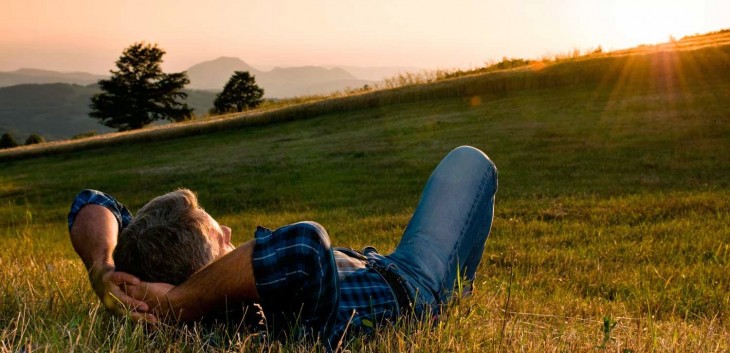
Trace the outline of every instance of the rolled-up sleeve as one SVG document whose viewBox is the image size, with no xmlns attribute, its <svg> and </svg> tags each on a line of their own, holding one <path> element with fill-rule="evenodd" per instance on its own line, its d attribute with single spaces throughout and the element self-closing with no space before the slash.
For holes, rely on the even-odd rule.
<svg viewBox="0 0 730 353">
<path fill-rule="evenodd" d="M 257 289 L 267 318 L 271 318 L 271 314 L 280 313 L 298 318 L 300 322 L 320 333 L 327 333 L 331 330 L 339 300 L 339 285 L 334 255 L 327 233 L 321 225 L 313 222 L 301 222 L 280 228 L 273 232 L 260 226 L 255 233 L 256 242 L 253 255 L 253 266 Z"/>
<path fill-rule="evenodd" d="M 70 211 L 68 215 L 68 226 L 70 231 L 75 221 L 78 212 L 85 206 L 91 204 L 102 206 L 110 210 L 116 219 L 119 226 L 119 231 L 125 228 L 132 220 L 132 215 L 124 205 L 119 202 L 112 196 L 97 190 L 90 189 L 86 189 L 76 195 L 71 205 Z"/>
</svg>

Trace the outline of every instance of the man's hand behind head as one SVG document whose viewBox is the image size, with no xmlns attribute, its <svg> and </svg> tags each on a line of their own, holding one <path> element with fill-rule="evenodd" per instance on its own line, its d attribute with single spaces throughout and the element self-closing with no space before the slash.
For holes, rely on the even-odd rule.
<svg viewBox="0 0 730 353">
<path fill-rule="evenodd" d="M 131 310 L 141 313 L 147 312 L 150 307 L 143 301 L 134 299 L 125 293 L 124 287 L 130 285 L 137 285 L 141 282 L 137 277 L 123 272 L 115 272 L 113 268 L 109 267 L 99 268 L 94 266 L 90 271 L 89 276 L 94 290 L 104 306 L 109 310 L 115 313 L 123 315 L 127 313 Z"/>
<path fill-rule="evenodd" d="M 147 307 L 150 308 L 149 313 L 162 320 L 177 320 L 177 316 L 174 311 L 167 295 L 175 286 L 165 283 L 153 283 L 140 281 L 136 284 L 129 284 L 125 286 L 126 294 L 137 301 L 144 302 Z"/>
</svg>

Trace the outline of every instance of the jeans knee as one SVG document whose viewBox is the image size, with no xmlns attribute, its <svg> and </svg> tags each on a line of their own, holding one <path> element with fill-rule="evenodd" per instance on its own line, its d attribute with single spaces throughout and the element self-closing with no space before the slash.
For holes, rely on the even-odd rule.
<svg viewBox="0 0 730 353">
<path fill-rule="evenodd" d="M 459 160 L 459 164 L 464 167 L 470 166 L 481 169 L 486 174 L 490 174 L 493 176 L 495 183 L 497 180 L 497 169 L 494 163 L 483 151 L 471 146 L 460 146 L 451 151 L 448 155 Z"/>
</svg>

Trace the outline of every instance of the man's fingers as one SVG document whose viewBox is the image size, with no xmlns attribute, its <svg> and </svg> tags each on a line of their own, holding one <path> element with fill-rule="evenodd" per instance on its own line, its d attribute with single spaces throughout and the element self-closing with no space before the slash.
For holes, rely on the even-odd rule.
<svg viewBox="0 0 730 353">
<path fill-rule="evenodd" d="M 124 307 L 112 293 L 110 292 L 104 294 L 101 300 L 103 304 L 108 310 L 112 311 L 117 314 L 123 315 L 127 311 Z"/>
<path fill-rule="evenodd" d="M 113 281 L 118 284 L 124 283 L 134 285 L 139 285 L 141 281 L 137 277 L 127 273 L 123 272 L 119 272 L 115 271 L 111 276 L 112 281 Z"/>
<path fill-rule="evenodd" d="M 159 322 L 157 318 L 154 314 L 146 313 L 130 312 L 129 314 L 132 319 L 138 322 L 142 322 L 150 324 L 156 324 Z"/>
<path fill-rule="evenodd" d="M 124 288 L 127 295 L 136 300 L 141 301 L 148 299 L 147 297 L 148 291 L 147 287 L 145 283 L 142 283 L 138 285 L 126 285 Z"/>
<path fill-rule="evenodd" d="M 123 314 L 131 310 L 142 312 L 149 312 L 149 306 L 145 302 L 137 300 L 124 294 L 123 292 L 114 290 L 116 291 L 111 291 L 106 294 L 103 300 L 104 306 L 113 311 L 119 314 Z"/>
<path fill-rule="evenodd" d="M 144 301 L 140 300 L 128 295 L 122 289 L 118 288 L 110 293 L 115 297 L 119 304 L 120 304 L 126 308 L 140 312 L 145 312 L 149 311 L 149 307 Z M 130 285 L 124 287 L 130 287 Z"/>
</svg>

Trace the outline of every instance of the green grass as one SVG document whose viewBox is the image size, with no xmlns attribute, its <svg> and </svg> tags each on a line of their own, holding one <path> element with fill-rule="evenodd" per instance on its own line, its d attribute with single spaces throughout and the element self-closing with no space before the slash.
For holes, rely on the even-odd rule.
<svg viewBox="0 0 730 353">
<path fill-rule="evenodd" d="M 503 98 L 508 95 L 529 90 L 564 88 L 580 88 L 584 90 L 612 90 L 612 101 L 619 102 L 622 96 L 631 97 L 634 91 L 658 90 L 662 92 L 678 88 L 682 90 L 682 100 L 692 100 L 692 90 L 698 85 L 711 85 L 716 81 L 720 82 L 730 74 L 730 45 L 712 46 L 705 42 L 714 40 L 721 44 L 730 41 L 730 32 L 721 32 L 716 35 L 708 35 L 700 49 L 653 50 L 632 55 L 600 56 L 589 55 L 550 62 L 534 62 L 527 66 L 508 70 L 463 72 L 448 80 L 438 73 L 421 79 L 419 75 L 409 75 L 404 79 L 401 87 L 364 92 L 356 91 L 324 97 L 301 97 L 277 103 L 258 110 L 213 117 L 207 119 L 147 128 L 142 130 L 110 134 L 72 141 L 56 141 L 36 146 L 24 146 L 0 151 L 0 161 L 5 161 L 79 151 L 107 146 L 165 140 L 287 121 L 307 119 L 330 114 L 371 109 L 406 103 L 425 102 L 442 99 L 461 98 L 469 99 L 471 103 L 479 103 L 482 99 Z"/>
<path fill-rule="evenodd" d="M 375 337 L 348 343 L 351 351 L 600 351 L 623 352 L 682 351 L 723 352 L 730 350 L 730 109 L 730 73 L 725 47 L 676 57 L 660 53 L 653 56 L 599 59 L 563 64 L 544 73 L 511 73 L 506 79 L 490 76 L 403 91 L 378 93 L 378 104 L 313 112 L 305 119 L 247 126 L 223 124 L 206 134 L 156 141 L 102 145 L 96 148 L 0 162 L 0 317 L 0 351 L 16 352 L 27 344 L 37 350 L 74 351 L 306 351 L 312 348 L 301 342 L 269 342 L 255 334 L 202 329 L 165 327 L 153 335 L 145 334 L 143 327 L 100 311 L 68 239 L 64 216 L 74 193 L 83 188 L 97 188 L 113 194 L 135 211 L 152 197 L 181 186 L 196 190 L 204 207 L 222 223 L 232 226 L 237 243 L 249 239 L 257 224 L 274 227 L 305 219 L 318 221 L 327 228 L 335 244 L 357 248 L 372 244 L 385 253 L 394 248 L 418 199 L 422 185 L 441 157 L 456 146 L 467 144 L 483 149 L 497 164 L 500 176 L 494 224 L 479 272 L 476 295 L 453 305 L 448 317 L 432 329 L 429 323 L 383 327 Z"/>
</svg>

